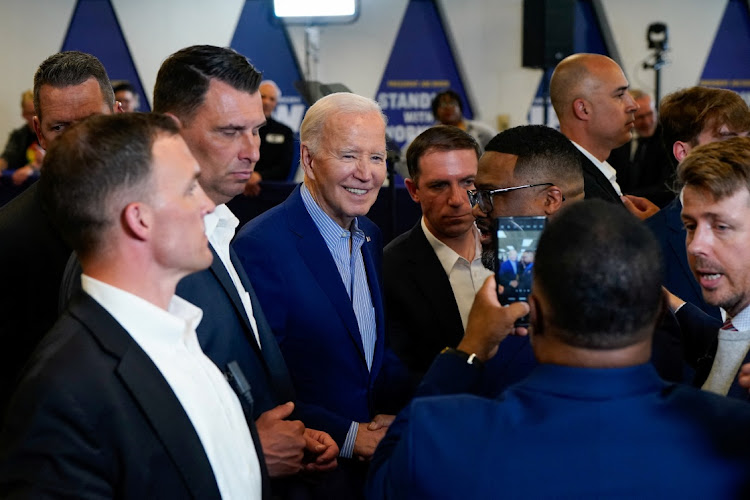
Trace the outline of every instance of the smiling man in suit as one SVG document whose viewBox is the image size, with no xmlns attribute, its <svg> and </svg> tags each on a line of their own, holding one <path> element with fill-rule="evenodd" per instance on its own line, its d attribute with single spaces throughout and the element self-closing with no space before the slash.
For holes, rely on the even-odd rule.
<svg viewBox="0 0 750 500">
<path fill-rule="evenodd" d="M 484 267 L 481 260 L 482 251 L 467 191 L 473 189 L 480 152 L 479 145 L 473 137 L 456 127 L 441 125 L 430 128 L 415 138 L 407 150 L 407 164 L 410 176 L 405 183 L 412 199 L 421 205 L 423 216 L 412 229 L 393 240 L 384 250 L 383 263 L 387 332 L 392 348 L 416 378 L 420 378 L 443 348 L 456 346 L 463 336 L 467 318 L 476 293 L 491 272 Z"/>
<path fill-rule="evenodd" d="M 177 294 L 203 308 L 204 318 L 196 331 L 202 348 L 227 377 L 236 378 L 237 372 L 230 371 L 230 363 L 235 362 L 249 384 L 249 397 L 243 397 L 243 403 L 254 416 L 270 475 L 274 478 L 294 474 L 305 468 L 309 470 L 327 470 L 335 467 L 338 448 L 326 433 L 307 428 L 298 420 L 288 420 L 294 409 L 295 396 L 286 366 L 252 287 L 229 244 L 239 223 L 225 203 L 241 193 L 259 158 L 260 130 L 265 120 L 259 91 L 260 74 L 244 56 L 231 49 L 206 45 L 185 48 L 166 58 L 158 73 L 154 91 L 154 110 L 170 114 L 178 121 L 181 135 L 201 166 L 200 185 L 217 208 L 205 217 L 205 229 L 214 258 L 210 268 L 183 279 L 178 285 Z M 287 487 L 280 482 L 274 482 L 274 493 L 279 493 Z M 306 449 L 312 459 L 303 461 Z"/>
<path fill-rule="evenodd" d="M 318 100 L 308 111 L 301 125 L 301 164 L 304 170 L 304 182 L 281 204 L 249 222 L 239 233 L 233 245 L 247 273 L 251 276 L 268 321 L 278 340 L 291 374 L 299 400 L 315 411 L 307 415 L 313 425 L 329 433 L 341 448 L 339 464 L 346 472 L 352 488 L 349 498 L 361 496 L 365 465 L 386 430 L 379 425 L 390 420 L 376 414 L 388 406 L 378 390 L 392 391 L 398 387 L 384 383 L 389 363 L 385 363 L 384 317 L 381 284 L 382 241 L 380 231 L 365 215 L 375 201 L 386 174 L 385 119 L 377 103 L 370 99 L 350 93 L 335 93 Z"/>
<path fill-rule="evenodd" d="M 16 498 L 65 497 L 88 498 L 262 498 L 265 472 L 259 447 L 244 416 L 240 402 L 218 369 L 200 350 L 195 330 L 203 315 L 200 309 L 174 295 L 176 284 L 185 275 L 208 267 L 212 258 L 203 229 L 203 217 L 215 208 L 196 181 L 201 171 L 171 118 L 161 115 L 130 114 L 89 118 L 64 134 L 48 150 L 39 189 L 42 201 L 54 224 L 76 252 L 83 270 L 82 289 L 34 353 L 11 403 L 0 441 L 0 496 Z"/>
</svg>

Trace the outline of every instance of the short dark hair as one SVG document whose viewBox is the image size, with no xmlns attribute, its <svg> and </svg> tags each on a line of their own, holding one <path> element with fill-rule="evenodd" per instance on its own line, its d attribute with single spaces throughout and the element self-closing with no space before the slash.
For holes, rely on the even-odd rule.
<svg viewBox="0 0 750 500">
<path fill-rule="evenodd" d="M 447 96 L 456 101 L 462 114 L 463 114 L 463 104 L 461 98 L 458 93 L 451 89 L 447 89 L 436 94 L 432 101 L 431 106 L 433 115 L 437 120 L 437 111 L 442 97 Z"/>
<path fill-rule="evenodd" d="M 662 263 L 659 244 L 645 225 L 621 207 L 599 200 L 587 200 L 565 207 L 555 219 L 550 220 L 539 241 L 534 264 L 534 290 L 546 299 L 549 308 L 542 323 L 552 326 L 560 340 L 571 346 L 593 349 L 616 349 L 635 344 L 651 335 L 662 305 Z"/>
<path fill-rule="evenodd" d="M 102 63 L 93 55 L 77 51 L 67 51 L 54 54 L 41 63 L 34 76 L 34 82 L 33 95 L 35 112 L 39 120 L 43 119 L 40 107 L 39 97 L 41 86 L 48 85 L 58 89 L 82 84 L 91 78 L 96 79 L 100 88 L 104 103 L 113 111 L 115 102 L 114 93 L 108 76 Z"/>
<path fill-rule="evenodd" d="M 410 178 L 417 183 L 420 172 L 419 160 L 426 154 L 435 151 L 474 150 L 478 160 L 481 154 L 481 149 L 476 140 L 472 136 L 460 129 L 454 126 L 442 125 L 438 125 L 427 129 L 416 137 L 409 146 L 406 155 L 407 165 Z"/>
<path fill-rule="evenodd" d="M 261 79 L 261 75 L 246 57 L 232 49 L 208 45 L 196 45 L 182 49 L 168 57 L 162 64 L 157 74 L 153 99 L 154 111 L 162 113 L 172 113 L 183 121 L 189 121 L 203 102 L 211 81 L 215 79 L 227 84 L 237 90 L 253 93 L 257 92 Z"/>
<path fill-rule="evenodd" d="M 176 122 L 168 116 L 158 114 L 136 113 L 91 116 L 72 126 L 53 142 L 44 159 L 44 174 L 39 181 L 39 190 L 44 208 L 65 239 L 82 258 L 98 249 L 102 243 L 103 231 L 115 222 L 118 215 L 111 212 L 117 208 L 111 205 L 114 197 L 128 190 L 143 190 L 145 196 L 151 176 L 153 144 L 160 134 L 175 135 L 179 133 Z"/>
<path fill-rule="evenodd" d="M 120 80 L 122 81 L 113 82 L 113 90 L 115 93 L 123 91 L 128 91 L 134 94 L 138 93 L 137 92 L 134 86 L 129 82 L 125 80 Z"/>
<path fill-rule="evenodd" d="M 750 111 L 747 104 L 740 95 L 731 90 L 696 86 L 676 91 L 667 95 L 661 101 L 659 111 L 659 120 L 662 127 L 662 137 L 670 158 L 676 165 L 677 161 L 671 153 L 675 142 L 679 141 L 688 143 L 693 146 L 697 145 L 698 137 L 702 131 L 710 127 L 717 131 L 721 126 L 726 125 L 734 131 L 750 131 Z"/>
<path fill-rule="evenodd" d="M 485 152 L 494 152 L 510 154 L 518 157 L 515 167 L 515 175 L 525 176 L 535 183 L 550 182 L 564 188 L 572 189 L 572 191 L 562 193 L 569 198 L 578 195 L 577 188 L 583 189 L 583 173 L 580 154 L 570 140 L 557 130 L 541 125 L 526 125 L 510 128 L 496 135 L 485 147 Z"/>
<path fill-rule="evenodd" d="M 731 196 L 739 190 L 743 188 L 750 190 L 750 137 L 735 137 L 724 141 L 706 144 L 698 147 L 691 151 L 679 166 L 677 172 L 679 185 L 689 186 L 707 191 L 717 201 Z"/>
</svg>

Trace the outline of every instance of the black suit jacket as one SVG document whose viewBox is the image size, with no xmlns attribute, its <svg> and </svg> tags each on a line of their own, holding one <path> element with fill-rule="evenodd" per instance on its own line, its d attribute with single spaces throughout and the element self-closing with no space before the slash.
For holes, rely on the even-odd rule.
<svg viewBox="0 0 750 500">
<path fill-rule="evenodd" d="M 178 285 L 176 294 L 203 309 L 203 317 L 196 331 L 202 350 L 223 372 L 227 373 L 227 364 L 231 361 L 237 361 L 249 383 L 254 401 L 252 413 L 254 418 L 280 404 L 296 399 L 290 376 L 277 342 L 268 324 L 254 290 L 234 251 L 230 248 L 230 258 L 250 298 L 261 344 L 260 348 L 234 283 L 215 250 L 211 247 L 214 258 L 208 269 L 185 277 Z"/>
<path fill-rule="evenodd" d="M 19 196 L 0 209 L 0 329 L 0 394 L 0 415 L 12 392 L 23 365 L 46 332 L 52 327 L 58 316 L 58 303 L 60 286 L 64 270 L 72 249 L 64 242 L 43 211 L 38 191 L 39 183 L 35 183 Z"/>
<path fill-rule="evenodd" d="M 600 199 L 622 205 L 620 198 L 612 185 L 600 170 L 592 163 L 590 159 L 579 150 L 580 159 L 583 171 L 585 196 L 585 199 Z"/>
<path fill-rule="evenodd" d="M 0 441 L 0 496 L 7 498 L 67 497 L 74 498 L 174 498 L 219 499 L 220 495 L 212 470 L 199 438 L 181 404 L 154 363 L 112 316 L 88 295 L 81 292 L 41 343 L 32 357 L 10 407 Z M 267 489 L 265 465 L 257 436 L 250 421 L 251 428 L 263 475 L 264 493 Z"/>
<path fill-rule="evenodd" d="M 413 228 L 395 239 L 385 247 L 383 257 L 383 269 L 386 312 L 386 331 L 392 349 L 406 365 L 414 377 L 419 378 L 427 371 L 436 355 L 446 346 L 455 347 L 462 339 L 464 331 L 458 307 L 448 277 L 422 229 L 420 221 Z"/>
</svg>

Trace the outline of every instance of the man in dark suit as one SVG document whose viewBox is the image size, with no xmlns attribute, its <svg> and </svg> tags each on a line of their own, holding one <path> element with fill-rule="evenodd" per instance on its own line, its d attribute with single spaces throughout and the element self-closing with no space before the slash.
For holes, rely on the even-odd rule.
<svg viewBox="0 0 750 500">
<path fill-rule="evenodd" d="M 560 131 L 573 142 L 580 152 L 583 169 L 587 199 L 601 199 L 615 203 L 623 203 L 629 211 L 643 220 L 657 211 L 658 207 L 644 198 L 630 196 L 622 199 L 622 192 L 617 182 L 615 169 L 606 162 L 612 150 L 631 140 L 634 123 L 634 114 L 638 106 L 628 91 L 628 81 L 619 65 L 608 57 L 597 54 L 574 54 L 560 62 L 553 73 L 550 83 L 550 98 L 560 123 Z"/>
<path fill-rule="evenodd" d="M 503 309 L 497 302 L 491 277 L 475 301 L 461 350 L 441 354 L 426 376 L 433 389 L 447 395 L 417 399 L 399 415 L 373 457 L 367 490 L 370 498 L 492 498 L 501 493 L 509 497 L 549 498 L 561 495 L 583 498 L 690 496 L 720 498 L 745 498 L 750 492 L 747 470 L 750 465 L 750 406 L 661 380 L 649 363 L 652 331 L 662 308 L 659 247 L 648 230 L 626 212 L 598 199 L 571 205 L 550 222 L 540 240 L 535 262 L 534 291 L 530 298 L 533 346 L 540 365 L 528 378 L 509 389 L 497 400 L 450 394 L 456 373 L 481 370 L 480 363 L 493 355 L 498 343 L 512 330 L 514 320 L 529 310 L 522 302 Z M 534 466 L 542 455 L 554 466 Z M 613 266 L 628 273 L 613 272 Z M 592 272 L 580 274 L 583 267 Z"/>
<path fill-rule="evenodd" d="M 416 379 L 420 379 L 438 353 L 447 346 L 455 347 L 463 336 L 465 322 L 477 291 L 490 273 L 481 263 L 481 246 L 466 190 L 473 189 L 479 155 L 479 145 L 470 135 L 455 127 L 441 125 L 430 128 L 415 138 L 407 151 L 407 163 L 410 177 L 404 181 L 412 199 L 421 205 L 423 217 L 412 229 L 396 238 L 383 251 L 383 269 L 386 311 L 386 333 L 392 348 Z"/>
<path fill-rule="evenodd" d="M 607 162 L 616 169 L 618 183 L 624 192 L 645 197 L 660 207 L 667 205 L 676 196 L 670 185 L 674 182 L 674 168 L 671 159 L 671 151 L 667 152 L 662 139 L 662 131 L 657 119 L 655 107 L 650 95 L 637 89 L 631 89 L 630 93 L 639 107 L 634 115 L 634 127 L 635 135 L 633 139 L 611 152 Z"/>
<path fill-rule="evenodd" d="M 127 114 L 89 118 L 60 137 L 48 151 L 38 193 L 54 224 L 76 252 L 83 270 L 82 290 L 36 350 L 12 400 L 0 439 L 0 493 L 7 498 L 71 497 L 82 498 L 261 498 L 265 491 L 265 471 L 257 437 L 253 437 L 240 402 L 218 369 L 201 351 L 194 328 L 201 318 L 201 310 L 174 295 L 176 284 L 184 275 L 208 267 L 212 258 L 203 229 L 203 217 L 215 207 L 196 181 L 200 170 L 172 119 L 163 115 Z"/>
<path fill-rule="evenodd" d="M 0 284 L 0 302 L 4 311 L 0 316 L 0 340 L 3 346 L 0 357 L 0 414 L 15 386 L 20 370 L 41 338 L 52 326 L 59 315 L 60 289 L 65 268 L 71 254 L 71 248 L 51 225 L 48 214 L 42 208 L 35 184 L 0 210 Z M 96 57 L 80 52 L 70 51 L 52 55 L 41 64 L 34 76 L 34 104 L 36 115 L 32 121 L 41 146 L 47 149 L 68 126 L 91 115 L 112 113 L 115 109 L 114 95 L 105 69 Z"/>
<path fill-rule="evenodd" d="M 678 179 L 683 186 L 683 205 L 681 217 L 687 236 L 685 243 L 689 265 L 708 304 L 720 307 L 726 311 L 726 321 L 703 322 L 709 333 L 697 339 L 710 339 L 702 352 L 692 349 L 699 357 L 693 360 L 696 370 L 695 385 L 712 392 L 746 400 L 750 399 L 747 391 L 738 384 L 737 375 L 742 364 L 750 362 L 750 268 L 747 264 L 750 244 L 750 226 L 747 222 L 750 217 L 750 137 L 735 137 L 725 141 L 699 146 L 686 157 L 678 169 Z M 677 313 L 678 319 L 689 328 L 694 328 L 689 305 L 684 305 Z"/>
<path fill-rule="evenodd" d="M 308 110 L 301 126 L 301 162 L 305 175 L 304 182 L 281 204 L 249 222 L 239 233 L 233 245 L 247 273 L 251 276 L 263 309 L 284 355 L 300 402 L 305 402 L 305 421 L 329 433 L 341 448 L 339 464 L 349 473 L 355 494 L 361 495 L 364 462 L 348 458 L 368 459 L 385 432 L 380 423 L 389 423 L 389 418 L 376 413 L 397 402 L 382 400 L 380 390 L 392 392 L 400 387 L 386 383 L 391 363 L 386 361 L 381 275 L 382 241 L 379 229 L 364 216 L 375 201 L 386 174 L 385 118 L 376 102 L 351 93 L 335 93 L 320 99 Z"/>
<path fill-rule="evenodd" d="M 258 89 L 260 74 L 245 57 L 230 49 L 211 46 L 194 46 L 180 50 L 165 60 L 158 72 L 154 92 L 154 111 L 171 114 L 180 124 L 180 133 L 201 166 L 200 186 L 217 206 L 215 211 L 205 217 L 206 232 L 214 258 L 210 268 L 183 279 L 178 285 L 177 294 L 203 308 L 204 316 L 197 330 L 202 349 L 227 376 L 236 376 L 228 369 L 233 360 L 249 383 L 252 409 L 271 476 L 276 477 L 297 473 L 304 467 L 311 470 L 327 470 L 335 466 L 337 447 L 326 433 L 307 428 L 299 421 L 286 420 L 294 409 L 295 395 L 285 363 L 252 287 L 229 244 L 239 222 L 224 203 L 241 193 L 259 157 L 259 130 L 265 121 Z M 313 456 L 312 460 L 303 460 L 305 449 Z"/>
<path fill-rule="evenodd" d="M 676 167 L 696 146 L 724 140 L 736 136 L 746 136 L 750 131 L 750 110 L 740 95 L 730 90 L 696 86 L 677 91 L 664 97 L 660 107 L 660 120 L 665 144 L 672 153 L 670 159 Z M 716 319 L 721 320 L 719 308 L 705 301 L 699 285 L 689 267 L 685 244 L 686 234 L 681 217 L 682 204 L 679 197 L 646 221 L 661 245 L 664 260 L 665 278 L 664 285 L 668 290 Z"/>
</svg>

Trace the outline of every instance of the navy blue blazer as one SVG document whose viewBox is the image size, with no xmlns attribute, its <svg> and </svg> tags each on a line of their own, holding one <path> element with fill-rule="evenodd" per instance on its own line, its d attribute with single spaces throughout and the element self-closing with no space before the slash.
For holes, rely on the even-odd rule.
<svg viewBox="0 0 750 500">
<path fill-rule="evenodd" d="M 678 197 L 663 209 L 646 220 L 646 224 L 656 237 L 662 249 L 663 262 L 665 271 L 664 286 L 671 292 L 685 301 L 695 305 L 709 315 L 720 320 L 721 316 L 719 308 L 706 303 L 699 285 L 690 269 L 687 258 L 686 241 L 686 234 L 681 219 L 682 206 Z"/>
<path fill-rule="evenodd" d="M 220 499 L 220 494 L 210 464 L 196 432 L 183 408 L 168 383 L 148 356 L 110 314 L 88 295 L 81 292 L 41 343 L 30 360 L 21 383 L 11 403 L 0 440 L 0 497 L 8 498 L 70 497 L 75 498 L 173 498 Z M 268 496 L 267 474 L 258 438 L 251 420 L 250 426 L 263 475 L 264 498 Z"/>
<path fill-rule="evenodd" d="M 258 418 L 260 414 L 288 401 L 295 401 L 295 396 L 290 376 L 283 358 L 254 290 L 235 253 L 230 248 L 230 258 L 250 298 L 261 344 L 259 347 L 243 304 L 231 278 L 215 250 L 212 246 L 213 262 L 208 269 L 185 277 L 178 284 L 177 295 L 203 309 L 203 317 L 196 331 L 203 352 L 226 374 L 228 370 L 227 363 L 237 361 L 251 387 L 251 391 L 254 401 L 252 412 L 254 418 Z"/>
<path fill-rule="evenodd" d="M 750 425 L 750 405 L 691 388 L 662 382 L 649 364 L 619 369 L 587 369 L 541 364 L 523 381 L 504 392 L 497 400 L 462 395 L 417 398 L 400 414 L 377 449 L 371 463 L 366 492 L 369 499 L 456 498 L 497 498 L 499 486 L 503 497 L 514 498 L 747 498 L 750 491 Z M 467 364 L 456 357 L 456 365 Z"/>
<path fill-rule="evenodd" d="M 362 252 L 377 323 L 377 334 L 371 372 L 367 367 L 361 337 L 351 302 L 325 241 L 305 208 L 298 186 L 283 203 L 252 220 L 239 231 L 233 246 L 247 274 L 251 276 L 268 323 L 276 337 L 290 372 L 300 405 L 299 415 L 306 425 L 329 433 L 341 447 L 352 422 L 368 422 L 380 408 L 376 384 L 384 359 L 384 316 L 381 283 L 382 242 L 379 229 L 365 217 L 358 217 L 359 225 L 367 237 Z"/>
</svg>

